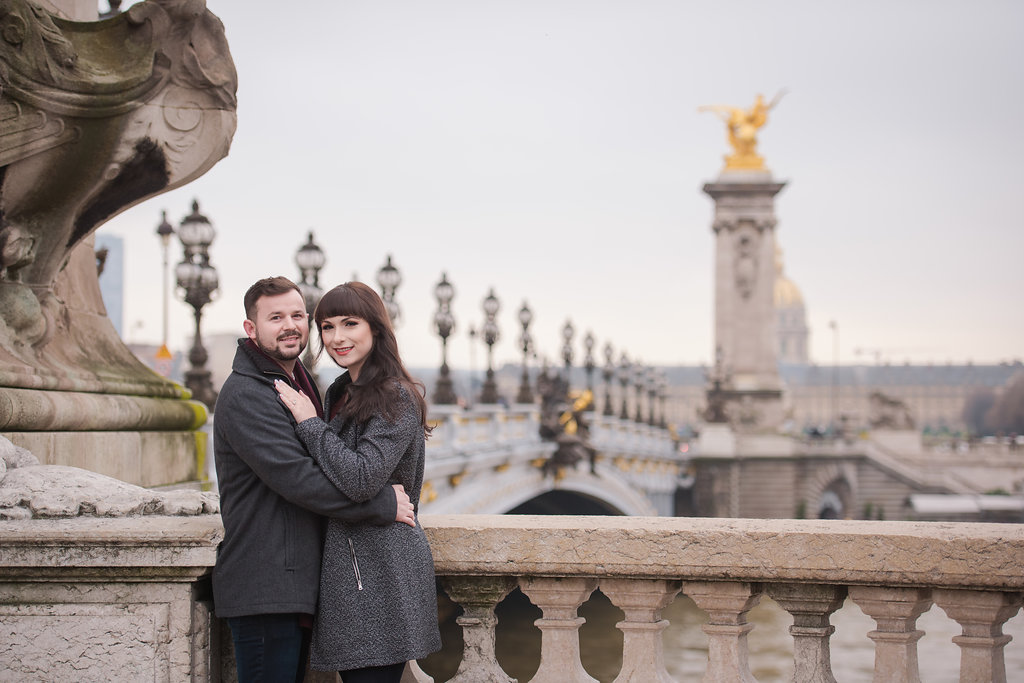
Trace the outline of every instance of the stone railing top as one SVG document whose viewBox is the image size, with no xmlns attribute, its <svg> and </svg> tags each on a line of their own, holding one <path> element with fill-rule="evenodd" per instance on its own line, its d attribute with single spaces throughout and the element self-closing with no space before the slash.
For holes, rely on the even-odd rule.
<svg viewBox="0 0 1024 683">
<path fill-rule="evenodd" d="M 183 581 L 207 573 L 215 563 L 217 546 L 223 538 L 223 528 L 219 514 L 187 517 L 145 516 L 110 518 L 84 517 L 53 519 L 0 520 L 0 576 L 9 577 L 23 575 L 38 579 L 50 575 L 107 577 L 116 576 L 174 576 Z"/>
<path fill-rule="evenodd" d="M 97 473 L 74 467 L 39 464 L 38 459 L 25 449 L 15 446 L 7 439 L 0 437 L 0 520 L 50 519 L 83 516 L 110 517 L 127 517 L 147 515 L 201 515 L 219 512 L 219 498 L 215 493 L 192 490 L 153 490 L 134 485 Z"/>
<path fill-rule="evenodd" d="M 865 585 L 1024 589 L 1024 525 L 972 523 L 721 519 L 697 518 L 493 515 L 423 515 L 421 520 L 429 537 L 439 575 L 522 575 L 672 578 Z"/>
</svg>

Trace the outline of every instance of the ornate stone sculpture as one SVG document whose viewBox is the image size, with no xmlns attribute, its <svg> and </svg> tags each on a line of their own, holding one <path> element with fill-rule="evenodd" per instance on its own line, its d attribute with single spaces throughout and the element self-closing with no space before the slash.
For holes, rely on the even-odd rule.
<svg viewBox="0 0 1024 683">
<path fill-rule="evenodd" d="M 733 154 L 726 156 L 726 169 L 739 170 L 765 170 L 764 160 L 756 151 L 758 130 L 766 124 L 768 112 L 778 103 L 785 91 L 780 91 L 769 103 L 765 103 L 763 96 L 758 94 L 753 105 L 746 109 L 739 107 L 724 105 L 710 105 L 699 107 L 698 111 L 710 111 L 726 122 L 729 142 L 733 149 Z"/>
<path fill-rule="evenodd" d="M 204 420 L 201 404 L 183 401 L 186 391 L 146 368 L 123 344 L 106 315 L 100 296 L 91 236 L 103 222 L 147 198 L 185 184 L 206 172 L 227 154 L 236 123 L 236 74 L 220 20 L 206 9 L 205 0 L 147 0 L 114 17 L 96 22 L 74 22 L 59 18 L 29 0 L 0 0 L 0 400 L 0 431 L 11 435 L 45 431 L 155 429 L 167 431 L 193 430 Z M 79 411 L 83 401 L 95 410 Z"/>
<path fill-rule="evenodd" d="M 869 397 L 870 415 L 869 422 L 872 429 L 913 430 L 916 426 L 907 405 L 901 400 L 887 395 L 878 391 L 873 391 Z"/>
<path fill-rule="evenodd" d="M 71 268 L 72 251 L 106 220 L 146 198 L 184 184 L 204 173 L 226 154 L 235 128 L 236 76 L 220 20 L 206 10 L 204 0 L 150 0 L 108 20 L 92 23 L 68 22 L 52 16 L 28 0 L 4 0 L 0 5 L 0 308 L 1 385 L 97 391 L 117 381 L 107 377 L 112 362 L 127 362 L 118 379 L 152 393 L 152 378 L 141 379 L 120 348 L 101 348 L 112 339 L 89 344 L 68 335 L 76 314 L 75 299 L 95 299 Z M 62 270 L 67 270 L 66 290 L 57 279 Z"/>
</svg>

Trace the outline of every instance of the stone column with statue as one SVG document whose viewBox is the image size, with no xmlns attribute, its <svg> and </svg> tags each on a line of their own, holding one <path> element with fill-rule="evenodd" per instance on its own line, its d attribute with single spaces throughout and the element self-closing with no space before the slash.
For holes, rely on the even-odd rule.
<svg viewBox="0 0 1024 683">
<path fill-rule="evenodd" d="M 145 199 L 181 186 L 203 174 L 227 154 L 236 124 L 236 73 L 220 20 L 206 9 L 204 0 L 148 0 L 98 22 L 96 5 L 68 0 L 6 0 L 0 7 L 0 237 L 0 435 L 34 453 L 42 463 L 82 467 L 145 486 L 195 480 L 203 445 L 196 432 L 206 419 L 206 407 L 190 399 L 186 390 L 149 370 L 125 346 L 106 315 L 100 295 L 91 235 L 107 220 Z"/>
<path fill-rule="evenodd" d="M 776 325 L 773 296 L 775 276 L 775 225 L 774 198 L 786 184 L 775 180 L 756 149 L 757 131 L 766 124 L 768 111 L 778 102 L 782 92 L 767 104 L 759 94 L 751 108 L 713 106 L 700 108 L 719 114 L 726 122 L 733 153 L 725 157 L 725 165 L 715 181 L 705 184 L 703 190 L 714 200 L 715 266 L 715 339 L 717 378 L 714 394 L 717 422 L 727 421 L 734 430 L 742 432 L 774 432 L 783 421 L 782 386 L 777 366 Z"/>
</svg>

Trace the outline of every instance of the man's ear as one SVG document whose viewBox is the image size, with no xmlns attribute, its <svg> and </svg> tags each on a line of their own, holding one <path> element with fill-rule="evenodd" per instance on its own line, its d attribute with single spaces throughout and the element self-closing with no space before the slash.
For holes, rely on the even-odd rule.
<svg viewBox="0 0 1024 683">
<path fill-rule="evenodd" d="M 256 331 L 255 324 L 250 320 L 246 318 L 243 322 L 243 328 L 245 332 L 249 338 L 255 340 L 256 338 Z"/>
</svg>

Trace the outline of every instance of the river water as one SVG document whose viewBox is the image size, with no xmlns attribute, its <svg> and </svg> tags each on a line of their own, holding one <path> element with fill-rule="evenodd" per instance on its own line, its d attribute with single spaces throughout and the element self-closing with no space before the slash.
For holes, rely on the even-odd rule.
<svg viewBox="0 0 1024 683">
<path fill-rule="evenodd" d="M 509 675 L 523 683 L 530 680 L 539 666 L 541 631 L 532 623 L 542 615 L 517 589 L 496 610 L 499 620 L 496 637 L 498 662 Z M 788 632 L 793 619 L 765 595 L 747 618 L 756 627 L 748 634 L 750 670 L 760 683 L 788 683 L 792 677 L 792 639 Z M 680 594 L 662 613 L 671 624 L 663 633 L 665 668 L 679 682 L 701 681 L 707 660 L 707 638 L 701 628 L 707 617 L 690 599 Z M 578 611 L 587 621 L 580 629 L 581 661 L 589 674 L 603 683 L 612 682 L 621 667 L 622 634 L 614 625 L 624 617 L 598 590 Z M 830 619 L 836 629 L 830 644 L 833 671 L 839 683 L 872 683 L 875 644 L 866 635 L 876 624 L 849 599 Z M 937 605 L 918 619 L 917 628 L 927 633 L 917 644 L 921 679 L 926 683 L 958 683 L 960 648 L 950 640 L 961 632 L 959 625 L 947 617 Z M 461 629 L 455 622 L 457 608 L 442 595 L 439 604 L 442 615 L 443 650 L 421 662 L 421 667 L 439 683 L 453 676 L 461 659 L 462 645 Z M 1003 632 L 1014 637 L 1004 650 L 1008 681 L 1024 681 L 1024 614 L 1019 614 L 1005 624 Z"/>
</svg>

